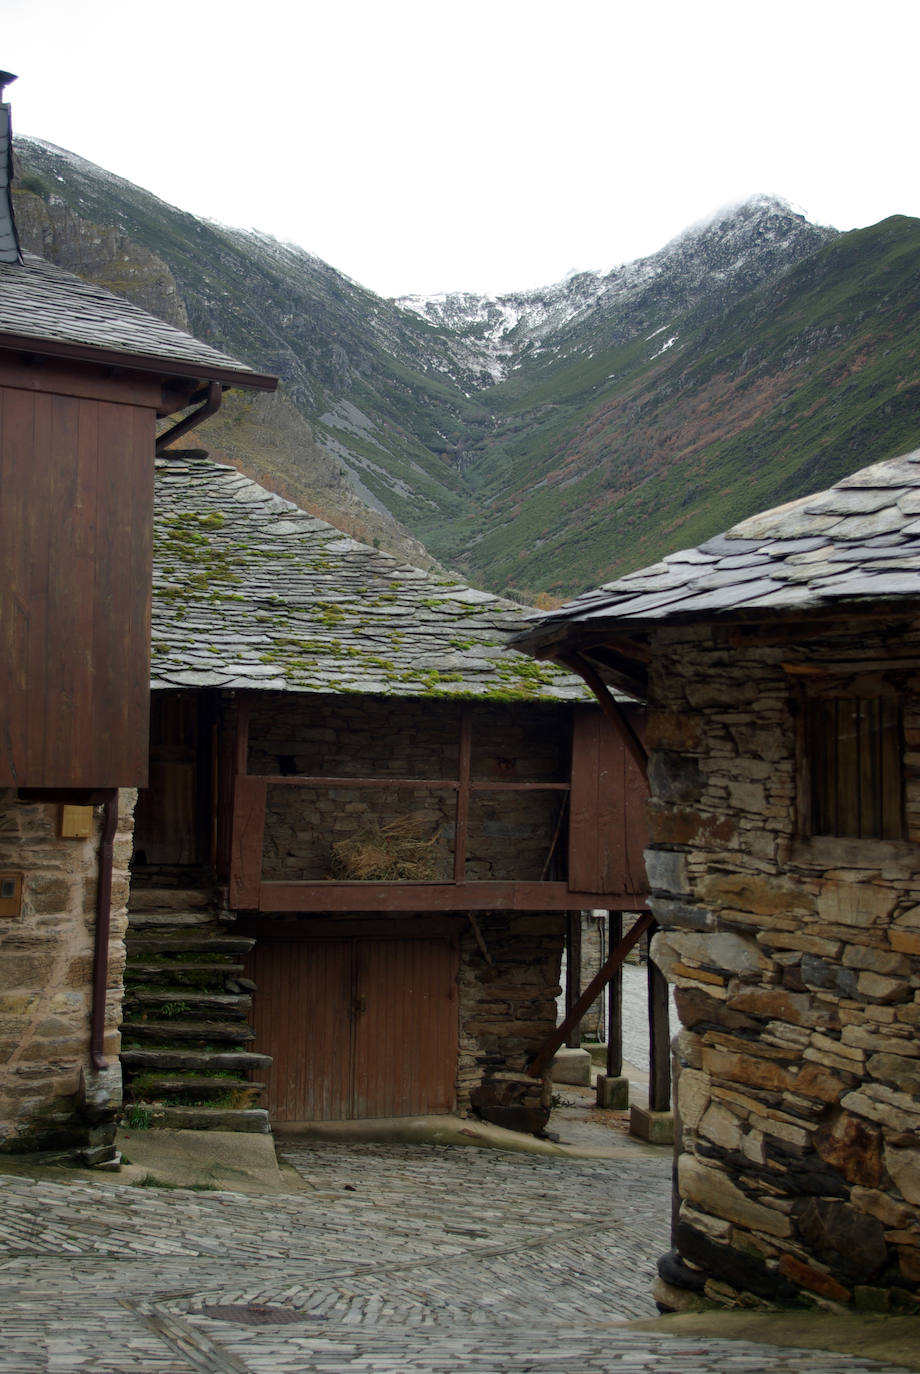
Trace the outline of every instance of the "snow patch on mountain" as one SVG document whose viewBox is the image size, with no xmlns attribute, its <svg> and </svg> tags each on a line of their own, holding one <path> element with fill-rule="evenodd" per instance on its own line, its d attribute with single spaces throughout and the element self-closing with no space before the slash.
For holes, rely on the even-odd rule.
<svg viewBox="0 0 920 1374">
<path fill-rule="evenodd" d="M 502 381 L 523 359 L 553 349 L 555 340 L 596 312 L 614 322 L 637 310 L 658 282 L 680 282 L 680 292 L 685 298 L 703 287 L 722 282 L 728 286 L 752 270 L 762 273 L 764 263 L 770 258 L 773 270 L 797 261 L 805 238 L 813 249 L 815 235 L 827 232 L 809 224 L 802 213 L 780 198 L 758 194 L 739 204 L 726 206 L 681 233 L 656 253 L 604 272 L 580 271 L 551 286 L 494 297 L 465 293 L 400 297 L 393 304 L 422 318 L 446 334 L 448 349 L 455 363 L 479 378 L 480 387 Z M 649 340 L 668 329 L 665 323 L 646 336 Z M 674 336 L 654 356 L 664 352 L 677 341 Z"/>
</svg>

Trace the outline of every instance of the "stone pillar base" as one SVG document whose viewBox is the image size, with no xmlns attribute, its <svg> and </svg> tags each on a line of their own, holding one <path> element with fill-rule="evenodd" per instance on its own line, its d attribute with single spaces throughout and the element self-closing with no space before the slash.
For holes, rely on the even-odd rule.
<svg viewBox="0 0 920 1374">
<path fill-rule="evenodd" d="M 590 1086 L 592 1061 L 588 1050 L 563 1047 L 556 1052 L 550 1070 L 553 1082 L 586 1086 Z"/>
<path fill-rule="evenodd" d="M 650 1143 L 664 1145 L 674 1144 L 674 1119 L 673 1112 L 654 1112 L 634 1104 L 630 1109 L 630 1134 Z"/>
<path fill-rule="evenodd" d="M 629 1108 L 629 1092 L 630 1086 L 628 1078 L 621 1076 L 614 1077 L 600 1074 L 596 1082 L 597 1106 L 601 1108 L 624 1111 Z"/>
</svg>

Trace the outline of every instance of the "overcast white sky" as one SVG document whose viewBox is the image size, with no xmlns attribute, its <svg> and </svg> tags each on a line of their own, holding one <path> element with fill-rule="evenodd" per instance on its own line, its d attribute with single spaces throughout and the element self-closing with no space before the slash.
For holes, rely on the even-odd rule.
<svg viewBox="0 0 920 1374">
<path fill-rule="evenodd" d="M 573 269 L 606 268 L 656 250 L 683 228 L 727 203 L 757 192 L 782 194 L 815 220 L 844 229 L 869 224 L 895 212 L 920 215 L 920 180 L 917 176 L 917 72 L 920 7 L 916 0 L 760 0 L 637 0 L 193 0 L 83 0 L 3 0 L 1 67 L 20 76 L 9 91 L 15 130 L 57 143 L 200 215 L 295 242 L 383 295 L 463 289 L 495 292 L 555 282 Z"/>
</svg>

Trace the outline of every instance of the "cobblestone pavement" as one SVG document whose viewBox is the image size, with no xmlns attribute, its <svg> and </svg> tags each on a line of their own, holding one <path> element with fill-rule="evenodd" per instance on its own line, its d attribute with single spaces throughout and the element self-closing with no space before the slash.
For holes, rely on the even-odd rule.
<svg viewBox="0 0 920 1374">
<path fill-rule="evenodd" d="M 668 1156 L 597 1161 L 431 1146 L 296 1144 L 284 1150 L 312 1188 L 304 1193 L 267 1197 L 126 1186 L 109 1181 L 64 1184 L 0 1176 L 0 1374 L 359 1374 L 713 1374 L 854 1374 L 861 1370 L 894 1373 L 895 1366 L 835 1354 L 626 1331 L 607 1324 L 655 1313 L 649 1293 L 655 1258 L 667 1247 Z"/>
</svg>

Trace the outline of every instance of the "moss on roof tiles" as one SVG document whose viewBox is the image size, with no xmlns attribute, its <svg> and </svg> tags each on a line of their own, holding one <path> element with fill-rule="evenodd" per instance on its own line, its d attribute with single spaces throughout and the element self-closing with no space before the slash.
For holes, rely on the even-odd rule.
<svg viewBox="0 0 920 1374">
<path fill-rule="evenodd" d="M 438 575 L 433 577 L 353 540 L 225 466 L 192 455 L 158 461 L 154 550 L 153 687 L 203 685 L 318 693 L 368 693 L 408 697 L 464 697 L 503 701 L 585 699 L 587 694 L 579 678 L 506 649 L 507 640 L 527 622 L 527 608 Z"/>
</svg>

